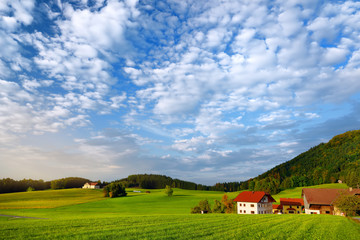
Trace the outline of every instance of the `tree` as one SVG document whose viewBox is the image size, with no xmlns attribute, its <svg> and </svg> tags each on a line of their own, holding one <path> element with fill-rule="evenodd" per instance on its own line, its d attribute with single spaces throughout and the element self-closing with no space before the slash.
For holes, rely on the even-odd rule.
<svg viewBox="0 0 360 240">
<path fill-rule="evenodd" d="M 117 197 L 126 196 L 127 194 L 125 190 L 125 188 L 121 183 L 117 182 L 114 182 L 105 186 L 103 190 L 105 198 L 106 197 L 114 198 Z"/>
<path fill-rule="evenodd" d="M 202 211 L 206 212 L 211 213 L 211 208 L 209 203 L 207 199 L 203 200 L 202 199 L 199 203 L 199 206 L 201 210 Z"/>
<path fill-rule="evenodd" d="M 211 213 L 211 208 L 209 203 L 207 199 L 203 200 L 201 200 L 198 205 L 193 208 L 191 208 L 191 213 L 199 213 L 203 212 L 207 213 Z"/>
<path fill-rule="evenodd" d="M 233 200 L 229 199 L 227 195 L 225 193 L 222 198 L 221 202 L 224 206 L 226 214 L 227 213 L 232 213 L 234 209 L 234 207 Z"/>
<path fill-rule="evenodd" d="M 51 189 L 64 189 L 66 185 L 66 181 L 63 179 L 57 179 L 59 180 L 55 180 L 51 181 Z"/>
<path fill-rule="evenodd" d="M 356 215 L 360 210 L 360 198 L 354 195 L 351 195 L 343 193 L 335 200 L 334 205 L 336 207 L 341 211 L 347 216 L 349 215 L 352 216 Z"/>
<path fill-rule="evenodd" d="M 215 213 L 223 213 L 225 212 L 225 208 L 224 204 L 223 204 L 219 201 L 215 199 L 214 202 L 214 206 L 212 212 Z"/>
<path fill-rule="evenodd" d="M 165 190 L 165 195 L 166 193 L 169 197 L 173 195 L 173 189 L 168 185 L 166 185 Z"/>
</svg>

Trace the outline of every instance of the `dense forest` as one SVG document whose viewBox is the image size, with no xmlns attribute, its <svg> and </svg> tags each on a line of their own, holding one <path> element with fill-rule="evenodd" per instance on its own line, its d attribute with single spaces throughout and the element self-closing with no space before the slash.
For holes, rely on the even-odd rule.
<svg viewBox="0 0 360 240">
<path fill-rule="evenodd" d="M 264 190 L 271 193 L 276 193 L 284 189 L 298 187 L 314 185 L 326 183 L 334 183 L 340 180 L 351 187 L 359 187 L 360 183 L 360 130 L 354 130 L 335 136 L 327 143 L 322 143 L 299 155 L 293 159 L 277 166 L 253 179 L 240 183 L 240 189 L 260 190 Z"/>
</svg>

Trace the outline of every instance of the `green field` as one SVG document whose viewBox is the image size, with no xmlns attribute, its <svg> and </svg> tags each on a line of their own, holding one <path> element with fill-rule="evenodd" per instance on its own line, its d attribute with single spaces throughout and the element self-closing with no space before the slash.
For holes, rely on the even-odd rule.
<svg viewBox="0 0 360 240">
<path fill-rule="evenodd" d="M 0 239 L 359 239 L 360 233 L 360 225 L 350 219 L 338 216 L 310 215 L 247 215 L 225 214 L 214 214 L 196 215 L 190 214 L 190 208 L 194 206 L 201 200 L 207 198 L 211 204 L 215 198 L 220 200 L 224 192 L 197 191 L 174 189 L 174 197 L 168 197 L 160 190 L 151 190 L 150 194 L 143 192 L 137 193 L 128 188 L 128 197 L 109 199 L 102 198 L 102 192 L 98 190 L 68 189 L 70 190 L 53 190 L 5 194 L 0 194 L 0 214 L 44 218 L 46 219 L 37 219 L 6 217 L 0 217 Z M 287 190 L 291 196 L 285 196 L 283 192 L 274 198 L 287 197 L 298 197 L 299 189 Z M 233 198 L 239 193 L 229 193 L 229 198 Z"/>
</svg>

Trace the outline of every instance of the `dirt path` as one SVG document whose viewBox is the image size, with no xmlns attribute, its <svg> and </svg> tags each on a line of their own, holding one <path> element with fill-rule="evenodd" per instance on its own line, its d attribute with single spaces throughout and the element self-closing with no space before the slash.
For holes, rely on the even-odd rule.
<svg viewBox="0 0 360 240">
<path fill-rule="evenodd" d="M 8 215 L 0 214 L 0 217 L 4 217 L 17 218 L 21 218 L 36 219 L 48 219 L 46 218 L 31 217 L 21 216 Z"/>
</svg>

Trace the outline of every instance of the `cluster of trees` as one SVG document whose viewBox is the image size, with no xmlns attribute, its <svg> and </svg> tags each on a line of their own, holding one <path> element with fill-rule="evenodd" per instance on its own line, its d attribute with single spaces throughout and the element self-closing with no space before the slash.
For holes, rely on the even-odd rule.
<svg viewBox="0 0 360 240">
<path fill-rule="evenodd" d="M 125 190 L 125 187 L 121 184 L 123 183 L 118 182 L 114 182 L 105 186 L 103 190 L 104 196 L 104 197 L 108 197 L 112 198 L 126 196 L 127 194 Z"/>
<path fill-rule="evenodd" d="M 236 212 L 236 206 L 233 201 L 233 199 L 229 199 L 227 195 L 225 194 L 224 194 L 221 200 L 222 201 L 219 201 L 215 199 L 213 208 L 211 208 L 211 206 L 207 199 L 203 200 L 200 201 L 198 205 L 197 205 L 193 208 L 191 208 L 191 213 L 232 213 Z"/>
<path fill-rule="evenodd" d="M 64 178 L 50 181 L 38 180 L 27 179 L 19 180 L 15 180 L 8 178 L 0 179 L 0 193 L 22 192 L 27 191 L 39 190 L 54 189 L 77 188 L 82 187 L 85 183 L 91 181 L 85 178 L 75 177 L 67 177 L 69 178 Z"/>
<path fill-rule="evenodd" d="M 69 177 L 65 178 L 54 180 L 51 181 L 51 189 L 60 189 L 75 188 L 79 188 L 83 186 L 86 182 L 90 182 L 90 180 L 88 179 L 77 177 Z"/>
<path fill-rule="evenodd" d="M 36 180 L 28 179 L 18 180 L 14 180 L 10 178 L 3 178 L 5 179 L 0 179 L 0 193 L 4 193 L 21 192 L 27 191 L 30 187 L 33 189 L 38 190 L 42 190 L 49 189 L 50 187 L 50 182 L 46 182 L 43 180 Z"/>
</svg>

